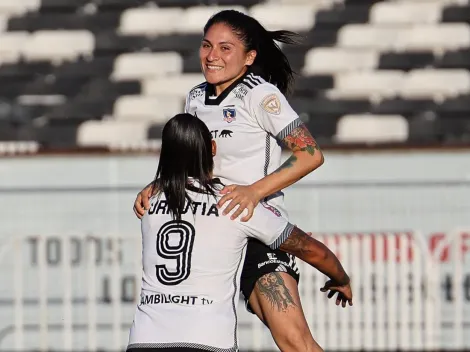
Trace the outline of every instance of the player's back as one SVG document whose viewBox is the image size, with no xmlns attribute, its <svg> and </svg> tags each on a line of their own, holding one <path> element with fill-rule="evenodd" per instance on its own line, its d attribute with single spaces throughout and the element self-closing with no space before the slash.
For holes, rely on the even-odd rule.
<svg viewBox="0 0 470 352">
<path fill-rule="evenodd" d="M 256 238 L 276 249 L 289 235 L 293 226 L 284 218 L 260 205 L 256 208 L 252 218 L 248 222 L 232 221 L 217 208 L 217 201 L 221 198 L 217 191 L 216 197 L 196 191 L 188 191 L 192 206 L 187 203 L 180 221 L 173 220 L 165 196 L 161 194 L 153 197 L 149 209 L 142 219 L 143 272 L 141 298 L 137 308 L 129 339 L 129 347 L 144 347 L 161 348 L 180 347 L 199 348 L 213 351 L 219 349 L 236 351 L 238 347 L 236 332 L 236 313 L 239 297 L 239 285 L 248 237 Z"/>
</svg>

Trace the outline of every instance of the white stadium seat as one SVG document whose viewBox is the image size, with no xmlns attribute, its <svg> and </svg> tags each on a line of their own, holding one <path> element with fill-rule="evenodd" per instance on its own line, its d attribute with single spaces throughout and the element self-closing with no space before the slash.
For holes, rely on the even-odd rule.
<svg viewBox="0 0 470 352">
<path fill-rule="evenodd" d="M 173 52 L 164 52 L 160 53 L 129 53 L 123 54 L 117 57 L 114 63 L 114 70 L 111 77 L 116 80 L 136 80 L 168 75 L 168 74 L 181 73 L 183 66 L 183 61 L 179 53 Z"/>
<path fill-rule="evenodd" d="M 68 30 L 44 30 L 34 32 L 30 35 L 23 49 L 23 54 L 26 60 L 31 61 L 39 61 L 48 60 L 56 62 L 67 60 L 74 60 L 81 56 L 91 56 L 93 52 L 95 43 L 94 36 L 91 32 L 84 30 L 66 31 Z"/>
<path fill-rule="evenodd" d="M 335 48 L 316 48 L 308 51 L 305 58 L 305 65 L 302 72 L 307 75 L 322 74 L 327 74 L 345 71 L 364 70 L 369 71 L 377 67 L 379 56 L 376 51 L 366 50 L 358 50 Z"/>
<path fill-rule="evenodd" d="M 315 10 L 316 8 L 315 4 L 309 3 L 311 4 L 262 4 L 253 6 L 250 10 L 249 14 L 255 18 L 268 30 L 278 30 L 282 29 L 294 31 L 308 31 L 313 27 L 315 19 Z"/>
<path fill-rule="evenodd" d="M 41 0 L 0 0 L 0 14 L 17 15 L 21 15 L 25 13 L 39 9 L 41 4 Z"/>
<path fill-rule="evenodd" d="M 25 46 L 27 42 L 29 36 L 27 32 L 7 32 L 5 33 L 0 33 L 0 62 L 9 62 L 9 63 L 13 62 L 18 61 Z"/>
<path fill-rule="evenodd" d="M 190 89 L 201 83 L 205 81 L 203 74 L 185 74 L 175 76 L 158 78 L 144 81 L 142 89 L 144 95 L 151 96 L 167 95 L 171 95 L 183 98 L 186 98 L 187 94 L 189 93 Z"/>
<path fill-rule="evenodd" d="M 366 114 L 362 115 L 346 115 L 340 118 L 337 124 L 336 134 L 334 138 L 336 143 L 377 143 L 400 142 L 406 141 L 408 137 L 409 129 L 408 123 L 404 117 L 399 115 L 377 115 Z"/>
<path fill-rule="evenodd" d="M 150 121 L 141 121 L 137 120 L 121 121 L 112 119 L 108 120 L 90 120 L 86 121 L 79 126 L 77 133 L 77 145 L 85 147 L 105 147 L 121 143 L 138 143 L 147 140 L 147 135 L 148 129 L 152 122 Z"/>
<path fill-rule="evenodd" d="M 4 32 L 7 28 L 8 22 L 8 15 L 0 13 L 0 33 Z"/>
<path fill-rule="evenodd" d="M 215 6 L 198 6 L 194 7 L 190 7 L 185 10 L 181 18 L 178 20 L 176 28 L 177 32 L 182 33 L 203 33 L 203 28 L 211 16 L 222 10 L 231 9 L 237 10 L 246 13 L 246 9 L 242 7 L 238 6 L 229 7 Z"/>
<path fill-rule="evenodd" d="M 34 154 L 39 150 L 40 146 L 38 142 L 34 141 L 24 141 L 19 140 L 15 141 L 0 141 L 0 154 L 14 154 L 12 155 L 20 154 L 25 154 L 29 153 Z"/>
<path fill-rule="evenodd" d="M 404 35 L 400 37 L 396 47 L 400 50 L 413 51 L 433 50 L 431 51 L 439 52 L 467 47 L 470 47 L 470 25 L 462 23 L 445 23 L 447 24 L 431 25 L 421 25 L 410 28 Z"/>
<path fill-rule="evenodd" d="M 141 35 L 148 36 L 165 34 L 169 34 L 175 32 L 179 25 L 184 12 L 184 10 L 179 8 L 132 8 L 123 12 L 120 19 L 120 25 L 117 31 L 125 35 Z"/>
<path fill-rule="evenodd" d="M 404 80 L 400 91 L 400 95 L 405 98 L 429 98 L 440 99 L 446 97 L 450 97 L 465 93 L 470 93 L 470 72 L 462 69 L 443 69 L 439 70 L 433 69 L 421 69 L 410 71 L 407 75 Z"/>
<path fill-rule="evenodd" d="M 346 48 L 373 48 L 381 50 L 393 49 L 400 37 L 406 29 L 405 27 L 383 26 L 377 26 L 362 24 L 350 24 L 342 27 L 338 32 L 338 46 Z"/>
<path fill-rule="evenodd" d="M 130 96 L 122 96 L 118 98 L 114 105 L 113 116 L 119 120 L 143 120 L 164 123 L 175 114 L 183 112 L 185 99 L 183 98 L 172 96 L 152 96 L 152 97 L 137 95 Z"/>
<path fill-rule="evenodd" d="M 439 22 L 443 8 L 445 4 L 439 1 L 427 0 L 412 2 L 405 1 L 393 2 L 380 2 L 373 5 L 370 11 L 370 23 L 375 24 L 398 24 L 402 25 L 415 24 L 431 24 Z"/>
<path fill-rule="evenodd" d="M 366 98 L 377 99 L 396 96 L 400 89 L 405 75 L 403 71 L 385 70 L 381 70 L 379 71 L 350 72 L 340 73 L 335 76 L 335 88 L 327 93 L 328 97 L 335 98 Z"/>
</svg>

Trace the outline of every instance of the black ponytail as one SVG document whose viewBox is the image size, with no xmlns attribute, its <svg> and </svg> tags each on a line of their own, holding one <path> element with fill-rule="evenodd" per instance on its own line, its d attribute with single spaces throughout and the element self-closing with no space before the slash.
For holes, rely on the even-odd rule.
<svg viewBox="0 0 470 352">
<path fill-rule="evenodd" d="M 162 144 L 159 163 L 155 179 L 153 183 L 153 189 L 164 193 L 168 207 L 174 219 L 181 220 L 181 215 L 187 211 L 189 206 L 192 206 L 190 198 L 186 190 L 191 187 L 187 180 L 191 178 L 199 183 L 198 188 L 204 192 L 215 197 L 215 185 L 211 175 L 214 166 L 212 152 L 212 137 L 206 125 L 198 118 L 190 114 L 177 114 L 165 124 L 162 133 Z"/>
<path fill-rule="evenodd" d="M 211 17 L 204 27 L 204 34 L 206 34 L 210 27 L 217 23 L 222 23 L 227 24 L 244 44 L 247 51 L 255 50 L 257 55 L 252 67 L 253 71 L 261 76 L 267 81 L 275 85 L 284 94 L 289 93 L 294 80 L 294 72 L 287 58 L 277 43 L 282 43 L 291 45 L 299 43 L 300 36 L 293 32 L 284 30 L 274 31 L 268 31 L 255 19 L 238 11 L 232 10 L 224 10 Z"/>
</svg>

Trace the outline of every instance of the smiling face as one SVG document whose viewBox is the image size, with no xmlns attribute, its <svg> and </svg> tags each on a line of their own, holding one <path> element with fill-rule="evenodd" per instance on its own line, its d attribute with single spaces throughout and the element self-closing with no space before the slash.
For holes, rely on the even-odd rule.
<svg viewBox="0 0 470 352">
<path fill-rule="evenodd" d="M 209 83 L 215 85 L 217 95 L 219 95 L 232 83 L 244 74 L 249 66 L 254 62 L 256 55 L 256 51 L 252 50 L 247 52 L 243 43 L 237 36 L 230 27 L 223 23 L 214 23 L 207 31 L 202 41 L 199 53 L 202 70 L 206 80 Z"/>
</svg>

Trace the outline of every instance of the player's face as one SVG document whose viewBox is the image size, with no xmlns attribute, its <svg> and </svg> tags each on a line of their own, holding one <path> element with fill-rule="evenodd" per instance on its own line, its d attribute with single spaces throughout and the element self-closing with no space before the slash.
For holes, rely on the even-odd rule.
<svg viewBox="0 0 470 352">
<path fill-rule="evenodd" d="M 216 94 L 218 95 L 224 91 L 227 87 L 246 72 L 247 66 L 252 64 L 256 56 L 256 51 L 247 52 L 243 43 L 236 35 L 228 25 L 222 23 L 218 23 L 211 26 L 204 37 L 199 51 L 202 70 L 207 82 L 216 86 Z"/>
</svg>

